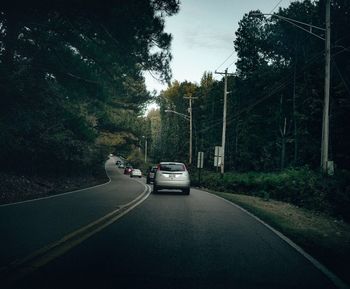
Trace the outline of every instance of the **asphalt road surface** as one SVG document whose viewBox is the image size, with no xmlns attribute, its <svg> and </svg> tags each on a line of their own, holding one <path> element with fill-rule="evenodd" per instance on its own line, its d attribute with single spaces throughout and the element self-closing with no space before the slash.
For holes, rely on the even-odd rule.
<svg viewBox="0 0 350 289">
<path fill-rule="evenodd" d="M 190 288 L 319 288 L 336 288 L 329 279 L 302 255 L 260 222 L 235 206 L 215 196 L 199 190 L 192 189 L 189 197 L 175 191 L 167 191 L 157 194 L 150 194 L 147 199 L 105 228 L 53 260 L 14 284 L 13 288 L 149 288 L 175 289 Z M 14 206 L 0 208 L 1 218 L 10 208 L 13 215 L 36 214 L 34 220 L 48 222 L 44 227 L 38 228 L 27 223 L 24 216 L 15 218 L 5 225 L 5 221 L 1 220 L 1 235 L 10 233 L 12 226 L 15 231 L 1 241 L 1 257 L 5 256 L 7 263 L 14 256 L 24 255 L 61 235 L 97 218 L 118 206 L 129 202 L 143 192 L 145 185 L 122 175 L 113 167 L 109 167 L 109 174 L 112 179 L 111 183 L 94 189 L 71 194 L 61 198 L 55 198 Z M 51 220 L 52 215 L 46 211 L 61 211 L 60 218 Z M 7 253 L 3 245 L 10 246 Z M 73 210 L 80 206 L 86 209 Z M 21 219 L 19 226 L 14 222 Z M 17 232 L 21 227 L 25 231 Z M 32 243 L 30 247 L 24 243 Z M 44 229 L 50 232 L 40 232 Z M 81 205 L 86 200 L 87 204 Z"/>
</svg>

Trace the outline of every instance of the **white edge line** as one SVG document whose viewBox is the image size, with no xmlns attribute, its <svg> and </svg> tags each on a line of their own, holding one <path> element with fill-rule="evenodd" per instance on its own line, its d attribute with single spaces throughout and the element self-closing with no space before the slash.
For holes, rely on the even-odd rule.
<svg viewBox="0 0 350 289">
<path fill-rule="evenodd" d="M 112 223 L 139 205 L 148 198 L 151 192 L 151 189 L 149 185 L 143 184 L 144 188 L 143 192 L 133 200 L 125 204 L 120 206 L 116 209 L 110 212 L 94 221 L 79 228 L 72 232 L 68 233 L 56 241 L 51 242 L 50 244 L 46 245 L 39 249 L 18 260 L 15 260 L 9 263 L 12 266 L 16 266 L 20 265 L 28 260 L 35 258 L 35 256 L 43 254 L 42 252 L 47 252 L 56 247 L 66 242 L 82 232 L 86 231 L 97 224 L 102 223 L 107 219 L 112 218 L 106 222 L 99 227 L 86 234 L 90 236 L 98 232 Z M 119 214 L 116 214 L 124 208 L 128 208 Z M 7 266 L 0 267 L 0 268 L 1 270 Z M 80 239 L 88 239 L 84 237 Z"/>
<path fill-rule="evenodd" d="M 236 207 L 249 215 L 265 226 L 269 229 L 288 244 L 303 256 L 332 281 L 333 284 L 338 288 L 345 289 L 349 289 L 350 287 L 343 281 L 312 256 L 306 252 L 299 246 L 283 234 L 269 225 L 258 217 L 253 214 L 237 204 L 215 194 L 200 189 L 196 189 L 216 197 Z"/>
<path fill-rule="evenodd" d="M 77 230 L 66 235 L 59 240 L 48 245 L 32 253 L 20 260 L 17 260 L 9 264 L 13 267 L 18 267 L 23 266 L 27 261 L 30 264 L 27 270 L 23 271 L 25 275 L 29 274 L 34 271 L 43 266 L 72 249 L 92 236 L 98 233 L 107 227 L 112 224 L 144 202 L 149 196 L 151 192 L 150 186 L 142 183 L 145 189 L 138 197 L 119 208 Z M 97 224 L 102 223 L 101 225 L 89 232 L 87 230 Z M 70 245 L 65 247 L 60 247 L 65 245 L 68 240 L 72 239 Z M 79 237 L 74 241 L 75 236 L 79 234 L 83 232 L 83 236 Z M 127 209 L 118 214 L 116 213 L 126 206 Z M 24 277 L 19 274 L 15 279 L 17 280 Z M 110 219 L 104 223 L 103 223 L 106 219 Z M 51 250 L 55 250 L 53 252 L 49 253 Z M 39 259 L 35 260 L 36 256 Z"/>
<path fill-rule="evenodd" d="M 63 196 L 82 191 L 91 189 L 109 184 L 111 181 L 111 179 L 107 172 L 106 168 L 107 162 L 109 160 L 107 160 L 104 167 L 105 171 L 106 174 L 109 180 L 108 182 L 90 187 L 85 188 L 67 192 L 63 193 L 59 193 L 49 196 L 38 198 L 27 200 L 11 203 L 5 204 L 1 204 L 0 207 L 5 207 L 15 205 L 32 202 L 58 197 Z"/>
</svg>

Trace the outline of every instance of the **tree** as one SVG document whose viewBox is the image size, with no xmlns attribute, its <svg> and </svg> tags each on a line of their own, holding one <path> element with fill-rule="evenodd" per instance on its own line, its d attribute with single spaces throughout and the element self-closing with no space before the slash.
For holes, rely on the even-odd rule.
<svg viewBox="0 0 350 289">
<path fill-rule="evenodd" d="M 2 48 L 0 52 L 0 87 L 3 92 L 0 101 L 0 159 L 4 165 L 15 170 L 24 169 L 37 170 L 42 167 L 47 172 L 49 167 L 65 170 L 65 163 L 68 162 L 89 167 L 88 163 L 94 162 L 102 143 L 107 144 L 122 139 L 121 143 L 133 143 L 139 136 L 140 132 L 133 128 L 132 124 L 137 123 L 144 102 L 152 98 L 146 89 L 142 72 L 146 70 L 153 70 L 164 81 L 169 81 L 171 74 L 169 66 L 171 35 L 164 32 L 164 18 L 177 12 L 180 6 L 176 0 L 166 1 L 159 0 L 139 1 L 133 0 L 129 1 L 113 0 L 102 3 L 98 1 L 61 1 L 57 0 L 49 3 L 41 1 L 32 1 L 25 3 L 4 2 L 0 9 L 0 43 Z M 30 161 L 24 165 L 20 160 L 30 155 Z M 112 115 L 123 115 L 125 120 Z"/>
</svg>

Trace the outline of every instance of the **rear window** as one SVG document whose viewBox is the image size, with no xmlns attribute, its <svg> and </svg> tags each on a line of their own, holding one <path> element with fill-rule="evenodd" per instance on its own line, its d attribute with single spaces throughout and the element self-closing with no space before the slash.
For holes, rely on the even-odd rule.
<svg viewBox="0 0 350 289">
<path fill-rule="evenodd" d="M 185 171 L 186 169 L 184 165 L 182 164 L 161 164 L 159 168 L 162 171 Z"/>
</svg>

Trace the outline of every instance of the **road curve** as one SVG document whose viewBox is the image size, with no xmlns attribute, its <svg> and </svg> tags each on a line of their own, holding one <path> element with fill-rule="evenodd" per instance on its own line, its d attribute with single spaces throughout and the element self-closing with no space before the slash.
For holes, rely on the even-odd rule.
<svg viewBox="0 0 350 289">
<path fill-rule="evenodd" d="M 110 158 L 105 165 L 106 171 L 110 179 L 108 183 L 90 188 L 60 195 L 8 205 L 0 206 L 0 274 L 2 269 L 15 261 L 25 257 L 30 254 L 74 231 L 96 220 L 130 202 L 140 196 L 145 191 L 145 185 L 135 180 L 131 180 L 122 174 L 120 170 L 115 167 L 115 158 Z"/>
<path fill-rule="evenodd" d="M 176 289 L 185 288 L 309 288 L 336 288 L 327 277 L 294 249 L 270 230 L 245 212 L 223 200 L 205 192 L 193 189 L 189 197 L 178 193 L 168 192 L 152 195 L 138 207 L 119 220 L 24 280 L 18 284 L 19 288 L 81 288 L 172 288 Z"/>
</svg>

